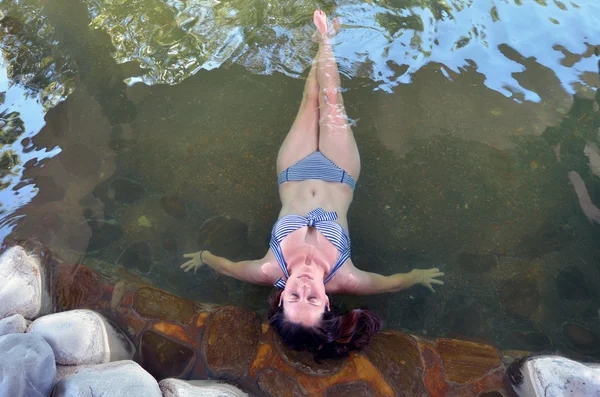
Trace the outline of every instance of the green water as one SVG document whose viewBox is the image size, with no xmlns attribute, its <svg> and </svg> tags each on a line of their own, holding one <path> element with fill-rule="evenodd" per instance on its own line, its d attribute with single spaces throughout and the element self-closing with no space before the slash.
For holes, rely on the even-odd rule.
<svg viewBox="0 0 600 397">
<path fill-rule="evenodd" d="M 269 288 L 248 285 L 202 268 L 195 277 L 179 271 L 183 253 L 207 247 L 234 260 L 263 257 L 279 207 L 275 170 L 276 154 L 297 113 L 304 81 L 317 46 L 312 41 L 312 12 L 317 6 L 344 21 L 335 43 L 346 106 L 361 154 L 362 173 L 349 216 L 354 264 L 362 269 L 388 274 L 438 266 L 445 272 L 445 285 L 434 295 L 419 287 L 391 295 L 335 298 L 348 307 L 366 305 L 383 316 L 387 327 L 423 334 L 484 340 L 504 348 L 568 351 L 572 354 L 599 357 L 595 348 L 600 328 L 600 252 L 597 248 L 600 226 L 587 221 L 566 173 L 572 170 L 581 174 L 593 202 L 600 206 L 600 182 L 583 151 L 586 143 L 600 144 L 599 56 L 600 52 L 600 8 L 594 0 L 565 2 L 537 0 L 427 1 L 423 0 L 311 2 L 297 1 L 198 1 L 0 0 L 1 29 L 0 108 L 0 239 L 37 238 L 68 262 L 80 262 L 129 279 L 142 279 L 194 300 L 241 305 L 265 314 Z"/>
</svg>

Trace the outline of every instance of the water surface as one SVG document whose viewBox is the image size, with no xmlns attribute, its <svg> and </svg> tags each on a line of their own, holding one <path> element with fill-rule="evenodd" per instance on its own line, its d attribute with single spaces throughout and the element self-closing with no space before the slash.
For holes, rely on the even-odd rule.
<svg viewBox="0 0 600 397">
<path fill-rule="evenodd" d="M 433 295 L 419 287 L 391 295 L 337 298 L 346 306 L 366 305 L 384 316 L 387 327 L 419 333 L 484 340 L 504 348 L 537 350 L 560 349 L 595 357 L 600 320 L 600 254 L 595 247 L 600 226 L 587 221 L 566 173 L 574 170 L 581 175 L 593 202 L 600 206 L 600 182 L 583 151 L 586 144 L 600 144 L 600 99 L 599 94 L 600 8 L 595 1 L 506 0 L 460 1 L 411 0 L 322 2 L 286 1 L 181 1 L 13 0 L 0 2 L 2 58 L 0 72 L 0 152 L 0 237 L 10 239 L 37 238 L 67 261 L 83 263 L 132 280 L 145 280 L 190 299 L 247 306 L 264 314 L 270 289 L 244 284 L 202 268 L 195 277 L 180 272 L 181 254 L 207 247 L 234 260 L 263 256 L 279 207 L 274 168 L 277 151 L 293 121 L 316 46 L 312 41 L 312 13 L 316 6 L 344 20 L 335 44 L 347 108 L 361 153 L 363 169 L 349 217 L 354 261 L 360 268 L 387 274 L 437 266 L 446 273 L 446 284 Z"/>
</svg>

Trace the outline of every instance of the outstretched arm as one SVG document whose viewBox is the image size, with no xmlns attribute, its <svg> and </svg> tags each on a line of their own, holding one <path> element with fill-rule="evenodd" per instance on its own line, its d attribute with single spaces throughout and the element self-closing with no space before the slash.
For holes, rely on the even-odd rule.
<svg viewBox="0 0 600 397">
<path fill-rule="evenodd" d="M 395 292 L 412 287 L 417 284 L 420 284 L 435 292 L 432 286 L 433 284 L 444 285 L 443 281 L 436 279 L 437 277 L 441 277 L 445 274 L 440 272 L 438 268 L 424 270 L 420 269 L 414 269 L 408 273 L 398 273 L 393 275 L 385 276 L 375 273 L 367 272 L 354 268 L 350 274 L 352 280 L 345 291 L 339 291 L 351 294 L 362 295 L 367 295 L 391 292 Z"/>
<path fill-rule="evenodd" d="M 190 258 L 189 261 L 180 266 L 186 272 L 193 269 L 195 274 L 198 268 L 205 264 L 222 274 L 235 278 L 239 280 L 262 285 L 269 285 L 270 281 L 263 271 L 262 267 L 265 262 L 265 258 L 257 260 L 252 260 L 236 262 L 231 261 L 223 257 L 216 256 L 207 250 L 203 250 L 195 253 L 185 254 L 183 258 Z"/>
</svg>

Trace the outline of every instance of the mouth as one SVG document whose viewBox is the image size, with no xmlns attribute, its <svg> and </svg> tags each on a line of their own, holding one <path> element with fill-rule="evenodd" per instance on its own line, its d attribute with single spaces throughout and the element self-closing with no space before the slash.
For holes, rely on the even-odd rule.
<svg viewBox="0 0 600 397">
<path fill-rule="evenodd" d="M 313 280 L 313 279 L 310 275 L 306 274 L 303 274 L 298 277 L 299 278 L 304 279 Z"/>
</svg>

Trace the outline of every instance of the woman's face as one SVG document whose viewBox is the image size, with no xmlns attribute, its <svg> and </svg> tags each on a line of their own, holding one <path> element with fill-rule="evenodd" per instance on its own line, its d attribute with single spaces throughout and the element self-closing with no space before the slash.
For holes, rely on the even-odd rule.
<svg viewBox="0 0 600 397">
<path fill-rule="evenodd" d="M 325 310 L 328 310 L 329 300 L 325 292 L 325 288 L 322 275 L 316 274 L 313 270 L 315 266 L 304 266 L 297 269 L 288 279 L 284 290 L 281 296 L 281 300 L 280 305 L 283 304 L 285 316 L 288 320 L 306 326 L 313 326 L 319 323 Z"/>
</svg>

